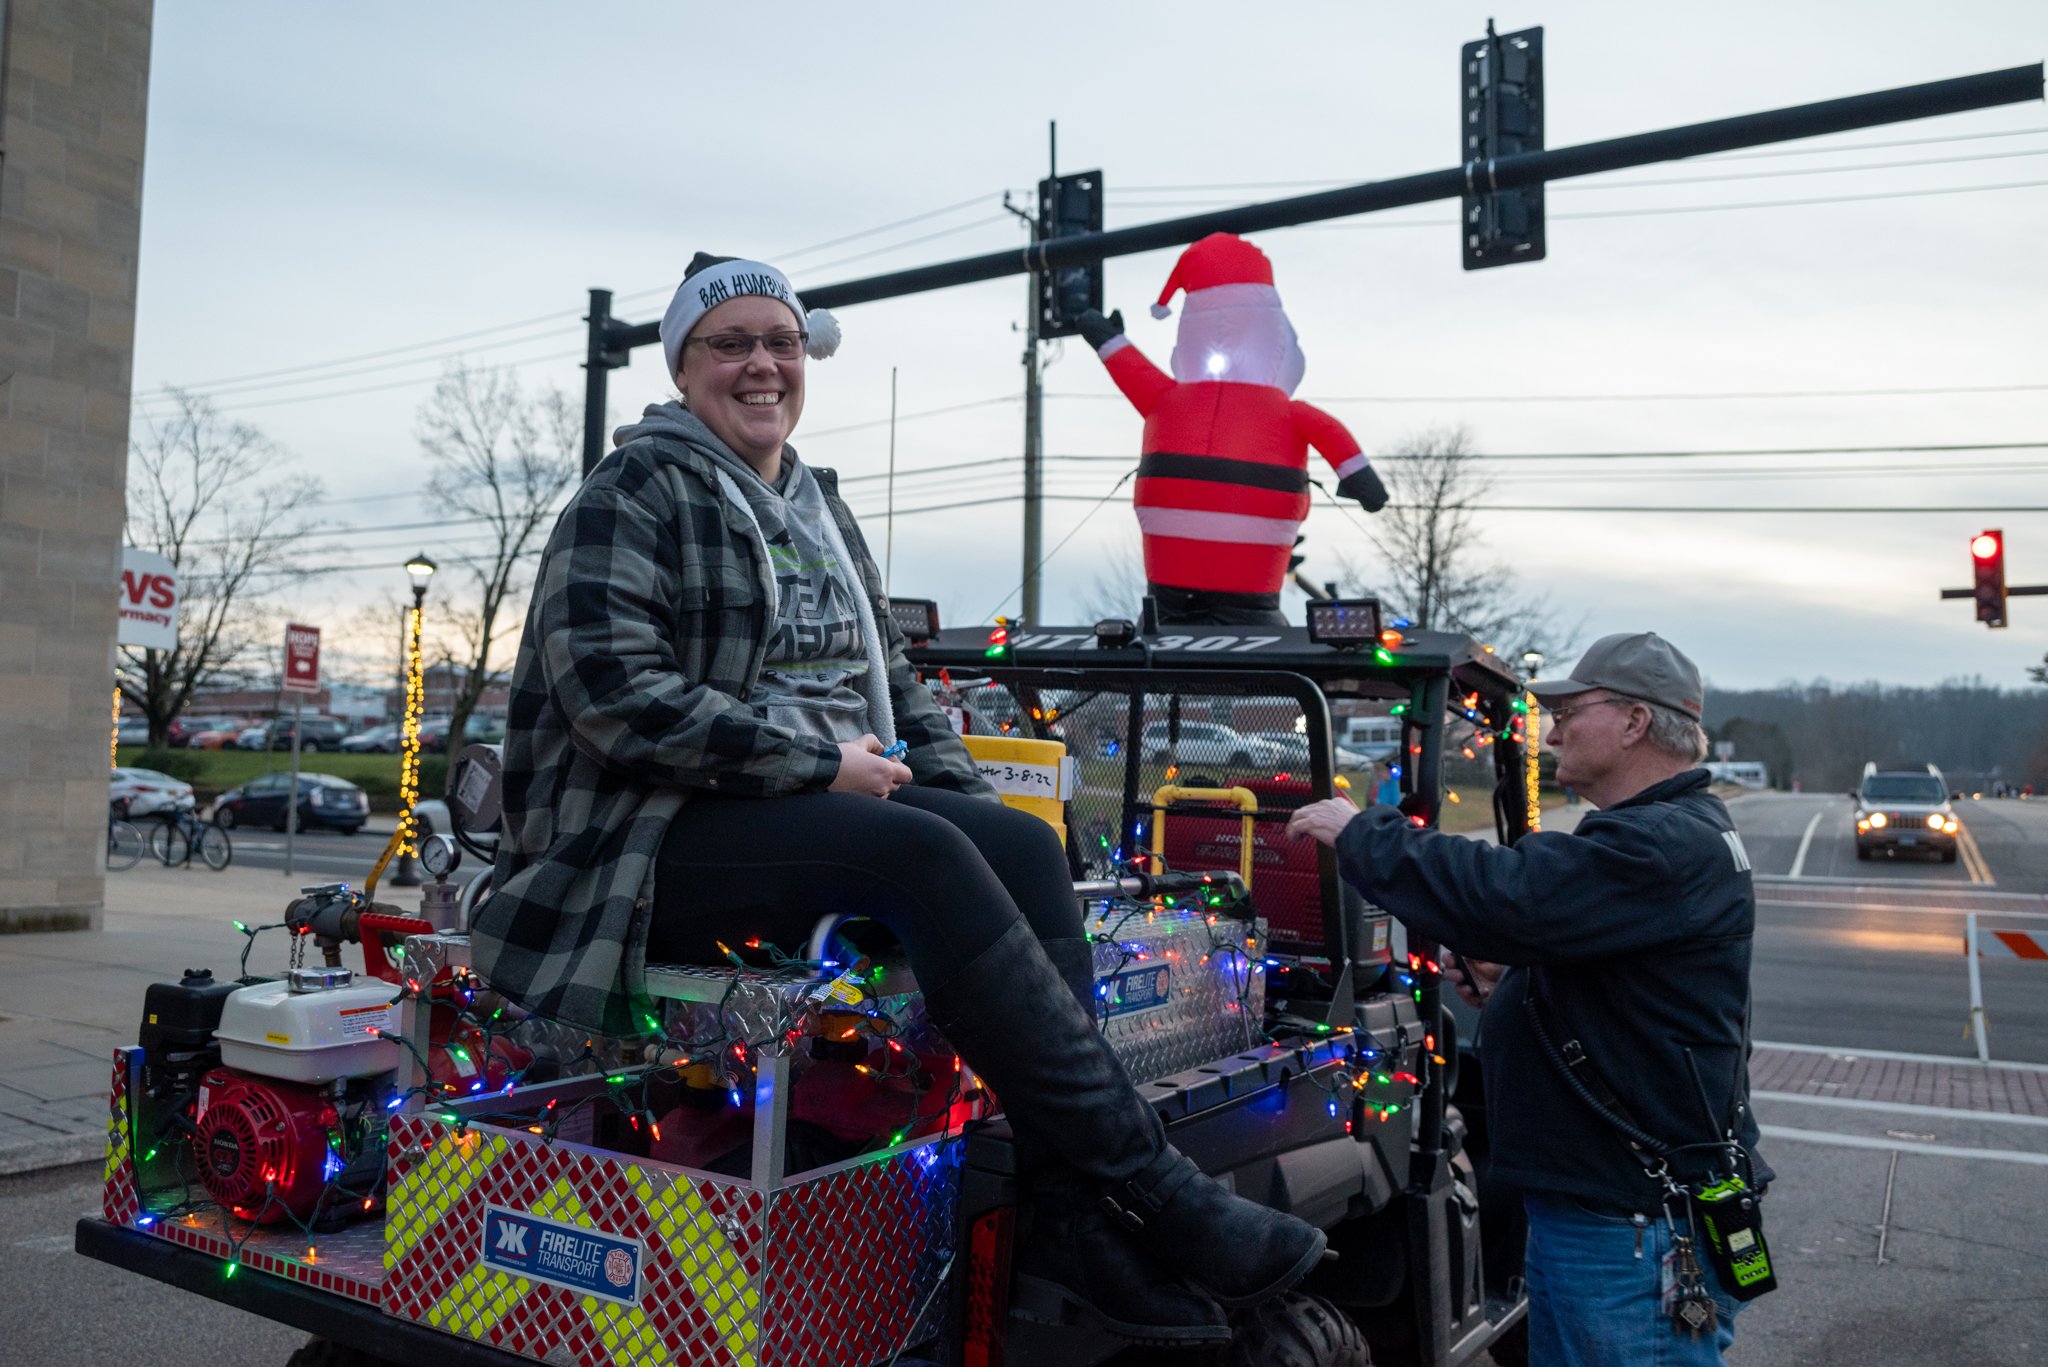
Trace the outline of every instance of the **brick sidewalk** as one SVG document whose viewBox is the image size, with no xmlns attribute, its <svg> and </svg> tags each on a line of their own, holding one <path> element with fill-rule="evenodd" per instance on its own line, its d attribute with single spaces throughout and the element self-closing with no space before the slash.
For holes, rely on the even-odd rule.
<svg viewBox="0 0 2048 1367">
<path fill-rule="evenodd" d="M 2048 1117 L 2048 1070 L 1963 1060 L 1952 1063 L 1863 1056 L 1850 1051 L 1820 1053 L 1758 1046 L 1751 1060 L 1752 1091 L 1915 1104 L 1984 1112 Z"/>
</svg>

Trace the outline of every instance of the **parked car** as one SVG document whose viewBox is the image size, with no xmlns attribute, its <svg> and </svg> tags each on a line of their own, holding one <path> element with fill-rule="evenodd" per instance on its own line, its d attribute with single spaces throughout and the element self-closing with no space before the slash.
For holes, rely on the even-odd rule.
<svg viewBox="0 0 2048 1367">
<path fill-rule="evenodd" d="M 1308 746 L 1306 736 L 1297 732 L 1255 732 L 1247 734 L 1252 738 L 1270 743 L 1278 750 L 1287 768 L 1299 776 L 1307 774 L 1308 758 Z M 1333 743 L 1333 762 L 1338 771 L 1356 771 L 1370 769 L 1376 760 L 1370 755 L 1340 743 Z"/>
<path fill-rule="evenodd" d="M 148 722 L 137 719 L 124 719 L 117 724 L 116 731 L 117 743 L 124 745 L 145 745 L 149 738 Z"/>
<path fill-rule="evenodd" d="M 1216 723 L 1187 720 L 1179 722 L 1177 744 L 1173 739 L 1172 723 L 1162 720 L 1146 724 L 1141 733 L 1142 758 L 1149 762 L 1166 762 L 1171 759 L 1183 764 L 1221 764 L 1240 769 L 1254 767 L 1287 767 L 1291 751 L 1269 740 L 1237 732 L 1233 728 Z M 1299 758 L 1293 763 L 1306 764 L 1306 741 L 1300 740 Z"/>
<path fill-rule="evenodd" d="M 234 747 L 245 750 L 260 750 L 264 748 L 270 723 L 255 723 L 244 729 L 237 735 Z"/>
<path fill-rule="evenodd" d="M 344 753 L 397 753 L 401 747 L 402 729 L 396 724 L 387 723 L 366 729 L 347 736 L 340 743 L 340 751 Z"/>
<path fill-rule="evenodd" d="M 348 733 L 348 725 L 336 718 L 309 714 L 303 718 L 303 730 L 302 751 L 339 751 L 342 740 Z M 295 723 L 294 718 L 284 717 L 271 722 L 266 730 L 263 747 L 272 750 L 289 750 L 292 746 Z"/>
<path fill-rule="evenodd" d="M 154 770 L 128 767 L 113 768 L 110 786 L 110 803 L 125 817 L 131 820 L 170 811 L 190 810 L 196 804 L 191 784 Z"/>
<path fill-rule="evenodd" d="M 473 714 L 466 720 L 464 732 L 465 743 L 502 743 L 505 733 L 504 719 Z M 445 753 L 448 748 L 448 736 L 452 718 L 441 717 L 424 720 L 420 728 L 420 748 L 425 753 Z"/>
<path fill-rule="evenodd" d="M 226 748 L 235 748 L 238 737 L 247 726 L 247 722 L 240 718 L 215 718 L 194 722 L 195 729 L 186 737 L 185 748 L 215 750 Z"/>
<path fill-rule="evenodd" d="M 299 829 L 332 828 L 352 835 L 368 820 L 369 802 L 366 793 L 355 784 L 330 774 L 300 773 L 298 793 Z M 282 832 L 286 827 L 292 776 L 287 771 L 264 774 L 222 794 L 213 805 L 212 816 L 216 823 L 229 830 L 238 826 L 265 825 Z"/>
</svg>

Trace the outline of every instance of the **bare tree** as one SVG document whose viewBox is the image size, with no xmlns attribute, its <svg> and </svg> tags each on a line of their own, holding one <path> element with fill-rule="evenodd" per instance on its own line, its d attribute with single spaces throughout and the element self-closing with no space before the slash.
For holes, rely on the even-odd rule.
<svg viewBox="0 0 2048 1367">
<path fill-rule="evenodd" d="M 1127 528 L 1125 533 L 1104 548 L 1098 560 L 1100 566 L 1081 602 L 1082 620 L 1090 623 L 1111 618 L 1137 619 L 1147 589 L 1146 580 L 1139 543 Z"/>
<path fill-rule="evenodd" d="M 1507 564 L 1483 558 L 1475 514 L 1494 482 L 1484 471 L 1470 433 L 1463 427 L 1428 430 L 1397 442 L 1379 461 L 1390 490 L 1389 504 L 1370 522 L 1368 533 L 1385 564 L 1375 570 L 1340 552 L 1337 558 L 1347 588 L 1376 594 L 1388 608 L 1422 629 L 1459 630 L 1498 648 L 1511 662 L 1530 650 L 1554 656 L 1569 650 L 1579 629 L 1561 625 L 1546 597 L 1528 595 Z"/>
<path fill-rule="evenodd" d="M 276 476 L 283 452 L 252 425 L 225 420 L 206 398 L 167 387 L 176 411 L 164 419 L 146 419 L 146 433 L 132 444 L 126 531 L 128 545 L 156 550 L 177 565 L 182 586 L 177 647 L 169 651 L 124 647 L 123 695 L 144 711 L 151 745 L 161 745 L 195 690 L 235 670 L 258 642 L 265 619 L 257 600 L 302 573 L 293 558 L 293 543 L 312 529 L 301 513 L 322 492 L 317 481 L 294 476 L 287 482 L 261 483 Z"/>
<path fill-rule="evenodd" d="M 434 467 L 428 490 L 447 512 L 481 523 L 489 545 L 460 562 L 470 590 L 435 615 L 454 631 L 428 650 L 460 665 L 461 680 L 451 712 L 450 749 L 459 748 L 466 721 L 494 677 L 491 655 L 502 638 L 520 629 L 519 615 L 507 610 L 531 585 L 522 566 L 539 552 L 562 495 L 580 474 L 580 421 L 564 395 L 552 389 L 528 396 L 509 370 L 474 370 L 458 364 L 444 376 L 420 411 L 416 436 Z"/>
</svg>

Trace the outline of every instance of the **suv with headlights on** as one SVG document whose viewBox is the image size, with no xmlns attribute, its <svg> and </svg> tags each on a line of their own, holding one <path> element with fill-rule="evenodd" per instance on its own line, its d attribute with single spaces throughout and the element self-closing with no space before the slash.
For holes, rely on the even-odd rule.
<svg viewBox="0 0 2048 1367">
<path fill-rule="evenodd" d="M 1856 797 L 1856 835 L 1858 859 L 1870 859 L 1876 849 L 1906 850 L 1929 849 L 1937 852 L 1943 862 L 1956 862 L 1959 824 L 1951 808 L 1944 778 L 1931 763 L 1920 770 L 1879 771 L 1873 763 L 1867 763 Z"/>
</svg>

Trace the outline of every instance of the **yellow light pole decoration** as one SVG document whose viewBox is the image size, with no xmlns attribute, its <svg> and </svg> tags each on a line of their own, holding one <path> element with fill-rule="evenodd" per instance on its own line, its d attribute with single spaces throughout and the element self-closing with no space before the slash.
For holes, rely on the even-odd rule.
<svg viewBox="0 0 2048 1367">
<path fill-rule="evenodd" d="M 1540 830 L 1540 743 L 1543 717 L 1534 694 L 1524 693 L 1526 710 L 1524 724 L 1524 772 L 1527 808 L 1527 824 L 1530 831 Z"/>
<path fill-rule="evenodd" d="M 420 729 L 424 706 L 424 688 L 422 646 L 423 605 L 428 583 L 438 566 L 424 552 L 407 561 L 405 568 L 410 578 L 414 600 L 408 621 L 405 667 L 405 706 L 402 729 L 399 836 L 399 864 L 392 880 L 394 886 L 418 886 L 421 881 L 413 863 L 417 853 L 417 831 L 413 809 L 418 800 Z"/>
<path fill-rule="evenodd" d="M 1523 750 L 1527 829 L 1533 831 L 1540 829 L 1540 746 L 1542 731 L 1542 714 L 1538 701 L 1533 693 L 1525 691 L 1517 705 L 1523 714 Z M 1522 653 L 1524 677 L 1532 680 L 1539 676 L 1545 659 L 1542 652 L 1532 650 Z"/>
<path fill-rule="evenodd" d="M 110 735 L 110 768 L 118 766 L 118 737 L 122 704 L 121 689 L 117 678 L 112 695 L 112 725 Z"/>
</svg>

